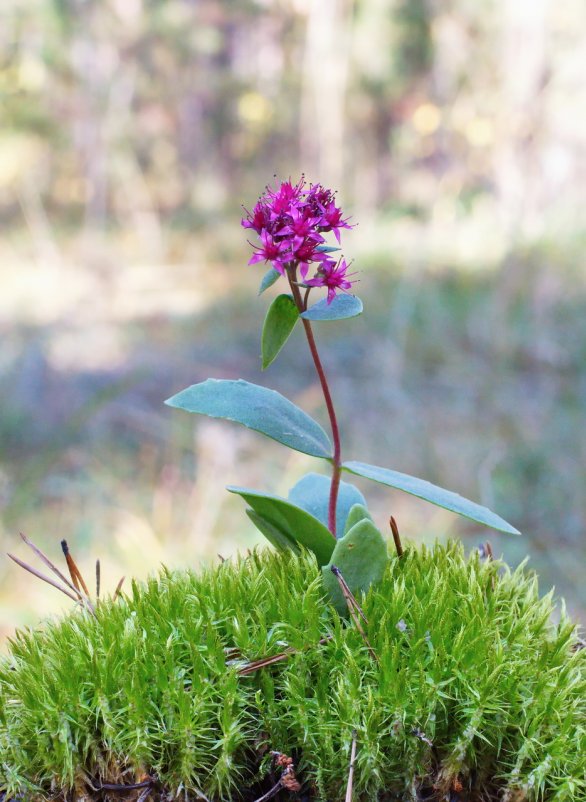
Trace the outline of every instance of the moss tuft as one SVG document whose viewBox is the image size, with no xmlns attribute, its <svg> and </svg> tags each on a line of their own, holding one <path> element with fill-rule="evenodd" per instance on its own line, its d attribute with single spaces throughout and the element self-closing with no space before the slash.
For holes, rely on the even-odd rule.
<svg viewBox="0 0 586 802">
<path fill-rule="evenodd" d="M 80 610 L 37 631 L 18 633 L 0 667 L 0 786 L 11 795 L 25 792 L 27 799 L 43 799 L 60 790 L 74 789 L 72 798 L 83 799 L 89 782 L 135 782 L 149 772 L 169 793 L 219 801 L 245 798 L 245 791 L 269 773 L 270 749 L 294 756 L 297 775 L 314 800 L 344 800 L 353 730 L 358 738 L 353 800 L 444 798 L 479 800 L 495 798 L 573 802 L 586 799 L 586 650 L 580 650 L 573 626 L 564 618 L 554 626 L 551 595 L 539 599 L 535 578 L 522 569 L 511 572 L 500 563 L 465 557 L 460 545 L 408 549 L 402 559 L 393 558 L 382 582 L 362 600 L 369 623 L 367 634 L 381 664 L 372 659 L 358 631 L 326 604 L 319 569 L 312 557 L 260 552 L 200 573 L 163 571 L 159 577 L 135 584 L 124 599 L 100 604 L 96 620 Z M 279 653 L 292 646 L 287 659 L 243 676 L 238 671 L 249 661 Z"/>
</svg>

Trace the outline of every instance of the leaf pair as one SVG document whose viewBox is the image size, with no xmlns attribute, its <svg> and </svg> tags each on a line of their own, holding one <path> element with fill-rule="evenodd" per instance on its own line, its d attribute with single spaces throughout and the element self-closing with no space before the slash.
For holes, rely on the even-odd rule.
<svg viewBox="0 0 586 802">
<path fill-rule="evenodd" d="M 314 321 L 330 321 L 353 317 L 359 315 L 363 308 L 362 302 L 356 296 L 342 294 L 336 295 L 329 305 L 326 299 L 322 299 L 304 312 L 300 314 L 292 296 L 288 294 L 281 294 L 275 298 L 268 310 L 263 326 L 261 341 L 262 369 L 266 369 L 275 359 L 289 338 L 299 318 Z M 272 268 L 271 269 L 278 279 L 280 274 Z"/>
<path fill-rule="evenodd" d="M 329 477 L 311 472 L 305 476 L 292 488 L 287 499 L 245 488 L 229 486 L 228 490 L 243 497 L 252 509 L 246 511 L 255 525 L 276 548 L 290 548 L 295 550 L 301 545 L 313 551 L 320 565 L 324 565 L 328 562 L 337 542 L 327 527 L 329 498 L 331 482 Z M 349 483 L 340 482 L 336 511 L 337 517 L 338 537 L 343 534 L 351 510 L 356 506 L 365 505 L 364 498 L 358 489 Z"/>
<path fill-rule="evenodd" d="M 330 569 L 333 564 L 339 569 L 352 593 L 357 595 L 381 579 L 388 561 L 386 544 L 381 534 L 374 524 L 366 508 L 360 490 L 347 483 L 341 481 L 337 509 L 337 519 L 343 535 L 336 541 L 325 525 L 331 480 L 325 476 L 312 473 L 303 477 L 291 491 L 287 500 L 276 496 L 236 487 L 228 487 L 229 491 L 242 496 L 251 508 L 246 513 L 263 535 L 279 550 L 299 550 L 300 545 L 311 550 L 322 568 L 324 585 L 333 604 L 341 615 L 347 615 L 346 602 L 336 579 Z"/>
<path fill-rule="evenodd" d="M 290 448 L 315 457 L 332 460 L 333 448 L 329 437 L 320 425 L 298 407 L 275 391 L 240 380 L 220 380 L 208 379 L 177 394 L 166 402 L 170 406 L 177 407 L 191 412 L 234 421 L 260 432 Z M 388 469 L 350 460 L 342 465 L 343 470 L 413 495 L 433 504 L 500 531 L 511 534 L 519 534 L 518 530 L 490 510 L 457 494 L 412 476 Z"/>
</svg>

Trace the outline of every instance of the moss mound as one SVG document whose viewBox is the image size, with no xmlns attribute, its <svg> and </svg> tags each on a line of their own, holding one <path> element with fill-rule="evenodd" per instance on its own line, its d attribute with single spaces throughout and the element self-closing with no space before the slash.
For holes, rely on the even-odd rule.
<svg viewBox="0 0 586 802">
<path fill-rule="evenodd" d="M 158 781 L 148 799 L 252 800 L 273 784 L 270 749 L 292 756 L 303 791 L 297 798 L 335 802 L 344 800 L 352 739 L 356 732 L 354 801 L 425 799 L 480 800 L 498 799 L 573 802 L 586 799 L 586 657 L 569 622 L 551 623 L 552 595 L 539 599 L 535 578 L 521 569 L 511 572 L 500 563 L 465 557 L 461 545 L 409 549 L 400 560 L 394 557 L 381 584 L 363 599 L 368 638 L 380 662 L 374 661 L 358 631 L 326 605 L 319 570 L 312 557 L 261 552 L 198 574 L 166 572 L 144 584 L 134 583 L 128 597 L 99 605 L 96 619 L 79 610 L 39 631 L 18 634 L 0 668 L 0 786 L 9 798 L 109 799 L 107 791 L 92 792 L 103 783 L 136 783 L 148 774 Z M 290 650 L 284 660 L 244 674 L 248 662 Z"/>
</svg>

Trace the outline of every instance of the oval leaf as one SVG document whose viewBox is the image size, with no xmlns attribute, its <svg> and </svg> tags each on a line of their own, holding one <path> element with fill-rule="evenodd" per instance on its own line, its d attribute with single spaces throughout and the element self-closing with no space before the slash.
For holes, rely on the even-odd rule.
<svg viewBox="0 0 586 802">
<path fill-rule="evenodd" d="M 351 461 L 343 464 L 342 468 L 354 474 L 403 491 L 458 514 L 499 531 L 519 536 L 520 532 L 503 519 L 485 507 L 468 500 L 454 492 L 443 489 L 424 480 L 395 471 L 359 462 Z"/>
<path fill-rule="evenodd" d="M 349 530 L 356 524 L 365 519 L 372 521 L 372 518 L 365 505 L 366 504 L 358 503 L 353 505 L 348 514 L 345 526 L 344 535 L 348 534 Z"/>
<path fill-rule="evenodd" d="M 262 361 L 262 370 L 266 369 L 275 359 L 289 337 L 299 317 L 299 312 L 291 295 L 283 294 L 276 297 L 269 308 L 264 322 L 261 341 Z"/>
<path fill-rule="evenodd" d="M 288 498 L 293 504 L 306 510 L 326 526 L 328 522 L 329 499 L 331 483 L 330 477 L 314 473 L 309 473 L 300 479 L 288 494 Z M 344 533 L 349 512 L 353 506 L 366 504 L 365 500 L 361 492 L 352 484 L 341 481 L 340 483 L 336 509 L 336 537 L 341 537 Z"/>
<path fill-rule="evenodd" d="M 363 309 L 362 301 L 356 296 L 341 293 L 335 296 L 330 304 L 327 303 L 327 299 L 323 299 L 318 302 L 301 314 L 302 318 L 312 321 L 328 321 L 337 320 L 354 317 L 362 313 Z"/>
<path fill-rule="evenodd" d="M 189 387 L 166 401 L 167 405 L 185 410 L 189 412 L 225 419 L 240 423 L 269 437 L 293 449 L 312 456 L 324 458 L 332 458 L 332 445 L 326 433 L 321 426 L 298 407 L 276 391 L 241 380 L 221 380 L 209 379 L 201 383 Z"/>
<path fill-rule="evenodd" d="M 316 555 L 319 565 L 325 565 L 329 560 L 336 542 L 329 530 L 317 519 L 305 510 L 275 495 L 261 493 L 250 489 L 228 486 L 228 490 L 243 497 L 257 515 L 291 541 L 302 545 L 311 550 Z"/>
<path fill-rule="evenodd" d="M 277 270 L 271 267 L 264 275 L 260 285 L 258 295 L 260 295 L 277 281 L 281 275 Z"/>
<path fill-rule="evenodd" d="M 292 540 L 281 530 L 253 510 L 247 508 L 246 514 L 256 527 L 267 539 L 274 547 L 281 551 L 292 550 L 296 552 L 300 551 L 296 543 Z"/>
<path fill-rule="evenodd" d="M 367 591 L 371 584 L 379 582 L 382 578 L 389 559 L 385 542 L 379 530 L 369 518 L 364 518 L 353 526 L 344 537 L 338 540 L 331 557 L 330 563 L 322 569 L 324 584 L 337 611 L 342 615 L 348 614 L 346 603 L 338 582 L 331 570 L 332 564 L 338 568 L 354 596 Z"/>
</svg>

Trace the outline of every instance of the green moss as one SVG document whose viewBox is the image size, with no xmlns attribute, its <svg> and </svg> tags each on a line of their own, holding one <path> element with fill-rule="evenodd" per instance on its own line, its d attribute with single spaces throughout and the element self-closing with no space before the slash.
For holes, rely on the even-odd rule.
<svg viewBox="0 0 586 802">
<path fill-rule="evenodd" d="M 521 569 L 511 573 L 499 563 L 465 558 L 460 545 L 410 549 L 401 560 L 393 558 L 382 582 L 363 599 L 370 641 L 381 663 L 373 662 L 358 632 L 325 604 L 319 569 L 310 555 L 295 556 L 264 552 L 196 574 L 165 572 L 143 584 L 135 583 L 126 599 L 100 604 L 96 620 L 80 610 L 37 631 L 18 634 L 0 668 L 0 787 L 41 799 L 57 788 L 81 788 L 87 776 L 108 781 L 154 772 L 170 792 L 202 792 L 213 801 L 241 799 L 242 790 L 268 773 L 268 748 L 295 756 L 298 778 L 314 789 L 314 799 L 334 801 L 344 798 L 353 729 L 358 734 L 354 800 L 416 799 L 417 789 L 464 787 L 478 800 L 509 788 L 511 799 L 577 802 L 586 797 L 586 650 L 579 650 L 572 625 L 563 616 L 560 625 L 551 623 L 552 595 L 539 599 L 535 578 Z M 299 650 L 281 662 L 243 677 L 237 670 L 246 661 L 281 652 L 286 646 Z"/>
</svg>

